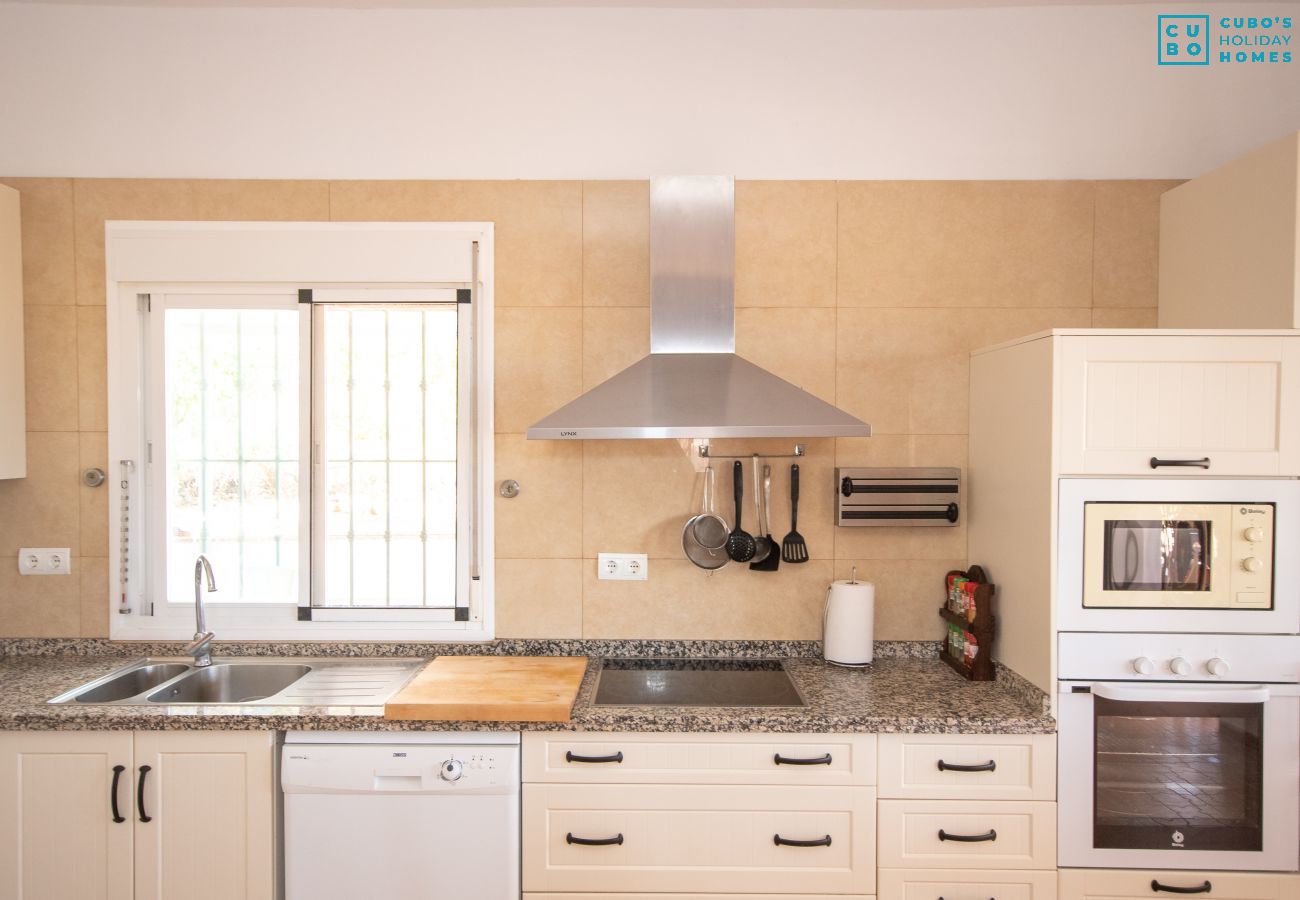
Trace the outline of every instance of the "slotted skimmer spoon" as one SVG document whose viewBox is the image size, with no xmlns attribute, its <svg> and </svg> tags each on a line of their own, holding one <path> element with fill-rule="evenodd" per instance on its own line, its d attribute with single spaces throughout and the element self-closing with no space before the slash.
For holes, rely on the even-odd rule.
<svg viewBox="0 0 1300 900">
<path fill-rule="evenodd" d="M 743 467 L 740 460 L 735 460 L 733 467 L 733 485 L 735 509 L 735 525 L 728 539 L 727 546 L 727 554 L 734 562 L 747 562 L 754 557 L 756 549 L 756 543 L 753 537 L 742 529 L 741 525 L 743 498 Z"/>
</svg>

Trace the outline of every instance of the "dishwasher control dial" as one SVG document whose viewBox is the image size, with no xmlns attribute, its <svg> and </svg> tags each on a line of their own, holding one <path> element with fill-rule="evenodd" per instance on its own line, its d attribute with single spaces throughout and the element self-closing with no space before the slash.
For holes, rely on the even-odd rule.
<svg viewBox="0 0 1300 900">
<path fill-rule="evenodd" d="M 443 762 L 440 767 L 439 774 L 440 778 L 445 781 L 452 782 L 459 780 L 463 774 L 463 765 L 460 760 L 450 759 Z"/>
<path fill-rule="evenodd" d="M 1189 663 L 1185 658 L 1180 657 L 1176 657 L 1170 660 L 1169 666 L 1172 673 L 1176 675 L 1186 675 L 1190 673 L 1191 667 Z"/>
<path fill-rule="evenodd" d="M 1216 677 L 1223 677 L 1229 672 L 1229 666 L 1227 662 L 1221 658 L 1216 657 L 1209 660 L 1206 664 L 1206 668 L 1209 674 Z"/>
<path fill-rule="evenodd" d="M 1153 673 L 1154 669 L 1153 661 L 1146 657 L 1137 657 L 1132 662 L 1132 668 L 1135 673 L 1141 675 L 1149 675 Z"/>
</svg>

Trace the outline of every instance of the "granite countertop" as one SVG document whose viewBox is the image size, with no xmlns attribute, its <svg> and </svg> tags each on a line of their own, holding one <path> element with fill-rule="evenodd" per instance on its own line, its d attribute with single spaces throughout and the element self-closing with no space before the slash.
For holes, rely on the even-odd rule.
<svg viewBox="0 0 1300 900">
<path fill-rule="evenodd" d="M 599 707 L 591 705 L 599 666 L 589 665 L 569 723 L 395 721 L 383 719 L 381 707 L 157 706 L 50 705 L 45 701 L 144 656 L 176 655 L 172 647 L 133 648 L 105 643 L 51 646 L 64 652 L 13 654 L 0 656 L 0 730 L 367 730 L 371 731 L 482 730 L 828 733 L 1052 733 L 1056 722 L 1045 711 L 1043 693 L 1001 667 L 998 682 L 968 683 L 933 656 L 930 642 L 899 642 L 879 648 L 875 664 L 864 670 L 828 665 L 815 655 L 816 647 L 750 642 L 687 648 L 706 652 L 684 653 L 680 641 L 668 646 L 626 641 L 634 647 L 568 646 L 578 642 L 536 642 L 517 648 L 506 642 L 474 646 L 470 652 L 517 652 L 524 648 L 538 655 L 673 655 L 782 656 L 789 674 L 808 704 L 805 708 L 755 709 L 663 707 Z M 311 655 L 314 648 L 280 647 L 284 655 Z M 438 654 L 411 652 L 411 644 L 390 648 L 406 656 L 429 656 Z"/>
</svg>

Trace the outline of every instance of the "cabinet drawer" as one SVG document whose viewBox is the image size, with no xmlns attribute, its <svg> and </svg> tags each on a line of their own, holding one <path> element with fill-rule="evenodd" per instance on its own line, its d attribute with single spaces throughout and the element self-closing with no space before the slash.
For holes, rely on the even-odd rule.
<svg viewBox="0 0 1300 900">
<path fill-rule="evenodd" d="M 882 735 L 879 739 L 879 795 L 884 798 L 1034 800 L 1055 799 L 1055 735 Z"/>
<path fill-rule="evenodd" d="M 882 867 L 972 868 L 985 869 L 1054 869 L 1056 865 L 1056 804 L 1051 802 L 983 801 L 884 800 L 879 803 L 880 863 Z M 984 837 L 984 840 L 962 841 L 962 837 Z"/>
<path fill-rule="evenodd" d="M 1300 451 L 1295 416 L 1279 417 L 1279 410 L 1292 409 L 1300 402 L 1300 340 L 1295 337 L 1186 335 L 1148 336 L 1066 336 L 1062 342 L 1062 379 L 1058 405 L 1060 413 L 1060 464 L 1062 474 L 1139 474 L 1149 477 L 1169 477 L 1249 475 L 1272 476 L 1296 474 Z M 1210 459 L 1210 468 L 1166 467 L 1151 469 L 1151 457 Z"/>
<path fill-rule="evenodd" d="M 608 783 L 874 785 L 876 769 L 876 735 L 801 735 L 581 733 L 577 734 L 530 732 L 523 735 L 523 781 L 528 782 Z"/>
<path fill-rule="evenodd" d="M 523 900 L 876 900 L 875 896 L 858 894 L 817 895 L 805 894 L 772 894 L 734 893 L 720 894 L 678 893 L 670 894 L 585 892 L 583 893 L 523 893 Z"/>
<path fill-rule="evenodd" d="M 882 900 L 988 900 L 1054 900 L 1057 896 L 1057 876 L 1055 871 L 1031 871 L 997 870 L 966 872 L 937 869 L 882 869 L 878 870 L 877 893 Z"/>
<path fill-rule="evenodd" d="M 874 788 L 836 787 L 661 785 L 525 785 L 523 793 L 523 888 L 531 892 L 666 892 L 782 894 L 799 893 L 865 894 L 874 891 Z M 777 834 L 784 840 L 810 841 L 831 838 L 826 846 L 786 846 L 775 843 Z M 574 839 L 622 842 L 597 845 L 578 844 Z"/>
<path fill-rule="evenodd" d="M 1265 874 L 1207 871 L 1119 870 L 1096 870 L 1062 869 L 1059 873 L 1060 900 L 1151 900 L 1162 897 L 1175 898 L 1185 894 L 1161 892 L 1153 887 L 1153 882 L 1172 887 L 1198 887 L 1209 881 L 1211 887 L 1208 892 L 1191 895 L 1212 900 L 1294 900 L 1300 896 L 1300 874 Z"/>
</svg>

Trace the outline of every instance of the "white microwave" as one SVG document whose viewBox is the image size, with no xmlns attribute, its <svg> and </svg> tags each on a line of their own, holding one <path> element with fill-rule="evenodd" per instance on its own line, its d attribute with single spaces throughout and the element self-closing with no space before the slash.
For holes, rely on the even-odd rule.
<svg viewBox="0 0 1300 900">
<path fill-rule="evenodd" d="M 1300 632 L 1300 577 L 1291 547 L 1300 547 L 1300 481 L 1286 480 L 1061 479 L 1059 493 L 1057 630 L 1170 631 L 1205 631 L 1295 634 Z"/>
</svg>

